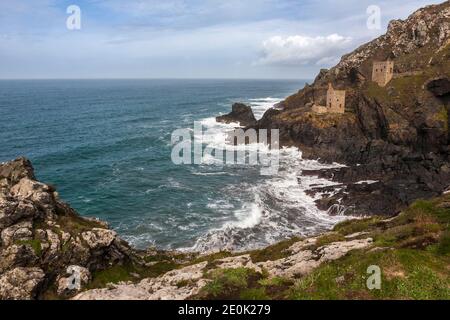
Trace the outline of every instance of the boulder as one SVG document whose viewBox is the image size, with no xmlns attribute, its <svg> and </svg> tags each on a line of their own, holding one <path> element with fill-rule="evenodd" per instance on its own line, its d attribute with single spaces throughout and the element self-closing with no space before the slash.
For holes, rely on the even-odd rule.
<svg viewBox="0 0 450 320">
<path fill-rule="evenodd" d="M 91 231 L 87 231 L 82 233 L 82 237 L 83 239 L 88 245 L 91 249 L 95 249 L 104 248 L 110 246 L 112 242 L 113 242 L 117 235 L 114 231 L 106 229 L 97 228 L 93 228 Z"/>
<path fill-rule="evenodd" d="M 36 296 L 39 287 L 42 283 L 44 279 L 45 275 L 42 269 L 38 268 L 26 268 L 20 267 L 11 270 L 5 273 L 0 276 L 0 300 L 28 300 L 36 298 Z"/>
<path fill-rule="evenodd" d="M 256 123 L 256 119 L 250 106 L 240 103 L 233 104 L 231 113 L 222 116 L 216 117 L 216 122 L 229 123 L 239 123 L 240 125 L 245 127 L 255 125 Z"/>
<path fill-rule="evenodd" d="M 77 300 L 181 300 L 186 299 L 198 293 L 208 282 L 204 277 L 204 270 L 209 262 L 202 262 L 197 264 L 174 270 L 156 278 L 151 278 L 145 279 L 136 284 L 128 283 L 120 283 L 116 285 L 112 285 L 107 289 L 95 289 L 86 291 L 79 294 L 72 299 Z"/>
<path fill-rule="evenodd" d="M 34 250 L 31 245 L 19 244 L 21 245 L 14 244 L 1 251 L 0 256 L 0 274 L 8 270 L 18 267 L 22 267 L 31 266 L 37 263 L 38 258 Z"/>
<path fill-rule="evenodd" d="M 33 203 L 27 200 L 21 200 L 8 196 L 0 194 L 0 230 L 1 230 L 10 226 L 22 219 L 28 218 L 32 218 L 40 214 L 38 210 L 34 207 Z"/>
<path fill-rule="evenodd" d="M 24 241 L 31 240 L 32 236 L 32 224 L 30 220 L 25 220 L 20 222 L 2 230 L 0 234 L 1 240 L 1 244 L 6 247 L 18 241 Z"/>
</svg>

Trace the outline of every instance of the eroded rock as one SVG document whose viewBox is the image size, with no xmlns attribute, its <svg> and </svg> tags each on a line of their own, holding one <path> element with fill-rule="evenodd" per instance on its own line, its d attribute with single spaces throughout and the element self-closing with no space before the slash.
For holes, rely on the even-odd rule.
<svg viewBox="0 0 450 320">
<path fill-rule="evenodd" d="M 67 268 L 70 267 L 81 275 L 80 289 L 88 282 L 90 278 L 88 269 L 95 270 L 103 269 L 122 262 L 130 261 L 130 254 L 134 254 L 130 248 L 120 240 L 116 238 L 116 232 L 103 228 L 107 225 L 95 220 L 82 218 L 71 208 L 60 200 L 53 187 L 47 185 L 34 180 L 34 174 L 29 160 L 22 158 L 9 162 L 0 164 L 0 274 L 1 280 L 0 299 L 33 299 L 51 286 L 59 288 L 56 293 L 66 297 L 71 294 L 77 293 L 78 288 L 72 289 L 64 286 Z M 56 274 L 61 274 L 55 284 Z"/>
<path fill-rule="evenodd" d="M 250 106 L 240 103 L 233 104 L 231 113 L 216 118 L 217 122 L 232 123 L 236 122 L 241 124 L 240 125 L 245 127 L 257 124 L 256 123 L 256 119 Z"/>
<path fill-rule="evenodd" d="M 45 275 L 42 269 L 38 268 L 16 268 L 5 273 L 0 276 L 0 299 L 7 300 L 29 300 L 35 298 L 39 287 L 44 279 Z"/>
<path fill-rule="evenodd" d="M 97 228 L 93 228 L 91 231 L 83 232 L 81 236 L 91 249 L 95 249 L 102 248 L 110 246 L 112 242 L 113 242 L 117 235 L 114 231 L 106 229 Z"/>
<path fill-rule="evenodd" d="M 269 274 L 273 277 L 279 276 L 280 277 L 294 278 L 294 277 L 307 275 L 323 263 L 339 259 L 351 251 L 354 250 L 364 249 L 370 246 L 373 242 L 371 238 L 356 240 L 336 242 L 323 246 L 317 249 L 308 249 L 310 246 L 315 244 L 315 238 L 311 238 L 294 244 L 286 251 L 292 253 L 285 258 L 280 259 L 273 261 L 269 261 L 258 263 L 258 265 L 268 271 Z"/>
<path fill-rule="evenodd" d="M 203 262 L 180 269 L 173 270 L 159 277 L 145 279 L 136 284 L 126 283 L 122 283 L 115 285 L 111 285 L 109 289 L 93 289 L 79 294 L 72 299 L 77 300 L 183 300 L 198 293 L 203 286 L 209 281 L 203 278 L 203 272 L 208 262 Z"/>
</svg>

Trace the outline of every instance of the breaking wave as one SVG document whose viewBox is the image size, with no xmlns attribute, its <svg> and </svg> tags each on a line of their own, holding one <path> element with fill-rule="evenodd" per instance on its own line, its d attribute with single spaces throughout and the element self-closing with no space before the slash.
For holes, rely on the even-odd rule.
<svg viewBox="0 0 450 320">
<path fill-rule="evenodd" d="M 331 228 L 337 223 L 349 218 L 341 214 L 331 215 L 317 208 L 315 202 L 321 195 L 309 196 L 306 192 L 314 187 L 337 185 L 334 182 L 313 176 L 302 176 L 302 170 L 321 169 L 343 166 L 338 164 L 325 165 L 313 160 L 303 160 L 301 151 L 293 147 L 280 149 L 280 163 L 279 172 L 273 176 L 260 176 L 252 180 L 248 179 L 234 185 L 229 185 L 224 188 L 221 199 L 212 199 L 208 206 L 222 212 L 228 218 L 220 225 L 212 228 L 198 238 L 193 246 L 184 248 L 181 250 L 208 252 L 222 250 L 249 250 L 263 247 L 293 236 L 308 236 Z M 206 136 L 203 143 L 224 147 L 227 132 L 239 125 L 218 123 L 212 118 L 206 118 L 201 121 L 206 130 Z M 257 119 L 261 118 L 265 111 L 281 100 L 270 98 L 250 100 L 251 105 Z M 200 166 L 194 174 L 215 174 L 204 170 L 215 162 L 207 162 L 204 166 Z M 251 172 L 256 176 L 258 168 L 246 167 L 244 174 Z"/>
</svg>

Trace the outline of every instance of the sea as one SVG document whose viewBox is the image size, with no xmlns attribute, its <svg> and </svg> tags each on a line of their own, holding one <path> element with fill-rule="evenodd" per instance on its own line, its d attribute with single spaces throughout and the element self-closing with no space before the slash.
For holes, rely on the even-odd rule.
<svg viewBox="0 0 450 320">
<path fill-rule="evenodd" d="M 292 147 L 280 149 L 279 171 L 272 175 L 262 175 L 258 165 L 232 165 L 212 163 L 175 165 L 171 158 L 173 132 L 178 129 L 192 129 L 195 121 L 200 122 L 208 135 L 206 142 L 223 143 L 227 132 L 239 125 L 217 123 L 214 117 L 230 112 L 234 101 L 251 105 L 258 120 L 271 107 L 304 86 L 306 80 L 221 80 L 217 79 L 191 80 L 162 79 L 131 80 L 0 80 L 0 163 L 23 155 L 32 161 L 38 179 L 57 188 L 61 198 L 84 216 L 99 218 L 107 222 L 122 237 L 135 247 L 143 249 L 153 246 L 162 249 L 209 252 L 223 250 L 243 251 L 260 248 L 294 236 L 309 236 L 329 229 L 348 217 L 329 214 L 315 206 L 315 201 L 321 195 L 311 196 L 306 192 L 316 186 L 334 185 L 331 181 L 312 176 L 302 176 L 302 170 L 328 168 L 339 164 L 324 165 L 314 160 L 303 160 L 301 150 Z"/>
</svg>

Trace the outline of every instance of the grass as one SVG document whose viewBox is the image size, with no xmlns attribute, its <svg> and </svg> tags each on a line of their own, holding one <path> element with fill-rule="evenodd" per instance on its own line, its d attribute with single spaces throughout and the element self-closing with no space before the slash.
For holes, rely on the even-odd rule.
<svg viewBox="0 0 450 320">
<path fill-rule="evenodd" d="M 93 288 L 97 288 L 106 287 L 107 284 L 112 283 L 116 283 L 124 281 L 124 282 L 128 281 L 135 280 L 131 274 L 135 269 L 130 265 L 116 265 L 104 270 L 94 272 L 92 276 L 93 276 L 93 280 L 89 285 L 89 289 Z"/>
<path fill-rule="evenodd" d="M 313 299 L 443 299 L 450 299 L 450 285 L 447 267 L 450 263 L 449 259 L 438 259 L 430 252 L 407 249 L 400 249 L 383 252 L 354 252 L 339 260 L 321 266 L 311 274 L 299 280 L 290 291 L 289 298 L 306 300 Z M 378 265 L 381 269 L 381 290 L 368 290 L 366 283 L 368 277 L 367 268 L 372 265 Z M 339 278 L 344 280 L 337 282 Z"/>
<path fill-rule="evenodd" d="M 287 249 L 295 243 L 301 240 L 300 238 L 292 238 L 267 247 L 263 249 L 252 251 L 249 253 L 251 258 L 254 263 L 266 261 L 271 260 L 277 260 L 285 257 L 289 255 L 289 253 Z"/>
<path fill-rule="evenodd" d="M 279 277 L 269 278 L 266 273 L 258 273 L 252 269 L 244 268 L 238 268 L 234 269 L 217 269 L 210 271 L 206 276 L 210 280 L 195 298 L 200 299 L 218 299 L 231 300 L 235 299 L 248 300 L 258 300 L 285 299 L 289 288 L 294 283 L 290 280 Z"/>
<path fill-rule="evenodd" d="M 337 232 L 332 232 L 327 234 L 326 234 L 317 238 L 316 245 L 316 247 L 319 247 L 335 242 L 345 241 L 345 237 L 341 234 Z"/>
<path fill-rule="evenodd" d="M 217 260 L 235 255 L 229 252 L 220 252 L 208 255 L 193 257 L 187 262 L 176 259 L 186 260 L 185 255 L 180 257 L 159 252 L 146 258 L 146 262 L 155 262 L 151 266 L 145 267 L 131 263 L 114 266 L 102 271 L 95 271 L 89 288 L 105 287 L 109 283 L 116 283 L 122 281 L 137 281 L 142 278 L 155 277 L 177 268 L 206 261 L 205 277 L 208 282 L 193 299 L 233 299 L 256 300 L 281 299 L 440 299 L 450 299 L 450 194 L 429 201 L 421 200 L 417 201 L 395 218 L 389 219 L 378 217 L 346 221 L 336 225 L 332 232 L 319 237 L 311 250 L 333 242 L 346 240 L 344 236 L 358 232 L 367 232 L 365 236 L 374 238 L 374 246 L 381 250 L 364 249 L 352 251 L 340 259 L 322 264 L 310 274 L 294 280 L 280 277 L 272 277 L 264 270 L 260 273 L 248 268 L 224 269 L 217 269 Z M 261 250 L 248 252 L 254 262 L 282 259 L 290 254 L 288 248 L 300 239 L 296 238 L 287 240 Z M 368 267 L 373 265 L 381 267 L 381 290 L 367 289 Z M 175 286 L 182 288 L 190 284 L 190 280 L 181 280 Z"/>
<path fill-rule="evenodd" d="M 31 246 L 37 257 L 41 257 L 42 253 L 41 241 L 37 239 L 34 239 L 30 240 L 19 240 L 15 242 L 16 244 L 21 245 L 27 245 Z"/>
<path fill-rule="evenodd" d="M 338 232 L 343 235 L 349 235 L 360 232 L 366 231 L 377 224 L 382 218 L 380 217 L 371 217 L 369 218 L 357 220 L 347 220 L 338 224 L 334 227 L 333 231 Z"/>
<path fill-rule="evenodd" d="M 90 231 L 94 228 L 104 228 L 101 223 L 91 220 L 84 219 L 84 218 L 75 214 L 70 214 L 68 215 L 58 215 L 57 224 L 59 224 L 63 230 L 72 234 L 73 235 L 77 235 L 85 231 Z"/>
<path fill-rule="evenodd" d="M 206 286 L 202 288 L 197 298 L 206 299 L 248 299 L 260 297 L 265 295 L 263 287 L 256 284 L 263 276 L 252 269 L 244 268 L 236 268 L 234 269 L 217 269 L 209 272 L 207 276 L 211 281 Z"/>
<path fill-rule="evenodd" d="M 386 106 L 395 104 L 396 102 L 402 105 L 415 105 L 416 93 L 421 91 L 424 84 L 429 77 L 427 74 L 419 74 L 415 75 L 407 75 L 392 79 L 385 87 L 381 87 L 377 84 L 370 81 L 365 84 L 363 91 L 367 97 L 374 99 L 379 103 Z"/>
<path fill-rule="evenodd" d="M 208 262 L 206 269 L 212 269 L 216 266 L 217 262 L 217 260 L 233 256 L 238 254 L 234 254 L 228 251 L 221 251 L 219 252 L 218 252 L 206 255 L 202 255 L 198 257 L 195 259 L 190 263 L 191 265 L 203 262 Z"/>
<path fill-rule="evenodd" d="M 443 255 L 450 255 L 450 231 L 447 230 L 442 234 L 440 242 L 437 247 L 436 249 L 438 254 Z"/>
<path fill-rule="evenodd" d="M 450 195 L 428 201 L 422 200 L 417 201 L 395 218 L 389 221 L 384 221 L 380 218 L 374 217 L 366 219 L 346 221 L 339 224 L 334 228 L 334 232 L 343 235 L 364 231 L 374 238 L 376 247 L 388 247 L 382 251 L 355 251 L 336 261 L 322 265 L 311 274 L 298 280 L 289 291 L 288 297 L 292 299 L 450 299 Z M 382 290 L 367 290 L 366 281 L 368 276 L 367 268 L 372 265 L 378 265 L 382 271 Z M 329 240 L 334 237 L 339 238 L 337 234 L 333 234 Z"/>
<path fill-rule="evenodd" d="M 121 282 L 129 282 L 127 281 L 135 282 L 145 278 L 153 278 L 180 267 L 180 265 L 172 261 L 160 261 L 149 267 L 143 267 L 130 262 L 120 265 L 118 264 L 106 269 L 93 272 L 92 276 L 92 280 L 87 289 L 107 287 L 105 286 L 110 283 L 115 284 Z"/>
<path fill-rule="evenodd" d="M 375 245 L 381 250 L 355 250 L 340 259 L 323 264 L 310 274 L 295 280 L 278 277 L 269 278 L 267 273 L 258 273 L 247 268 L 210 270 L 207 275 L 210 281 L 195 298 L 202 299 L 244 299 L 248 300 L 285 299 L 333 299 L 419 299 L 423 300 L 436 299 L 450 299 L 450 257 L 449 253 L 450 243 L 450 196 L 448 195 L 430 201 L 418 200 L 394 219 L 376 217 L 342 222 L 334 227 L 333 232 L 319 237 L 314 248 L 334 242 L 345 240 L 345 236 L 358 232 L 367 232 L 367 236 L 374 237 Z M 283 242 L 265 249 L 251 252 L 254 262 L 279 259 L 289 254 L 287 250 L 297 239 Z M 381 289 L 368 290 L 367 281 L 370 275 L 367 268 L 374 265 L 381 268 Z"/>
</svg>

